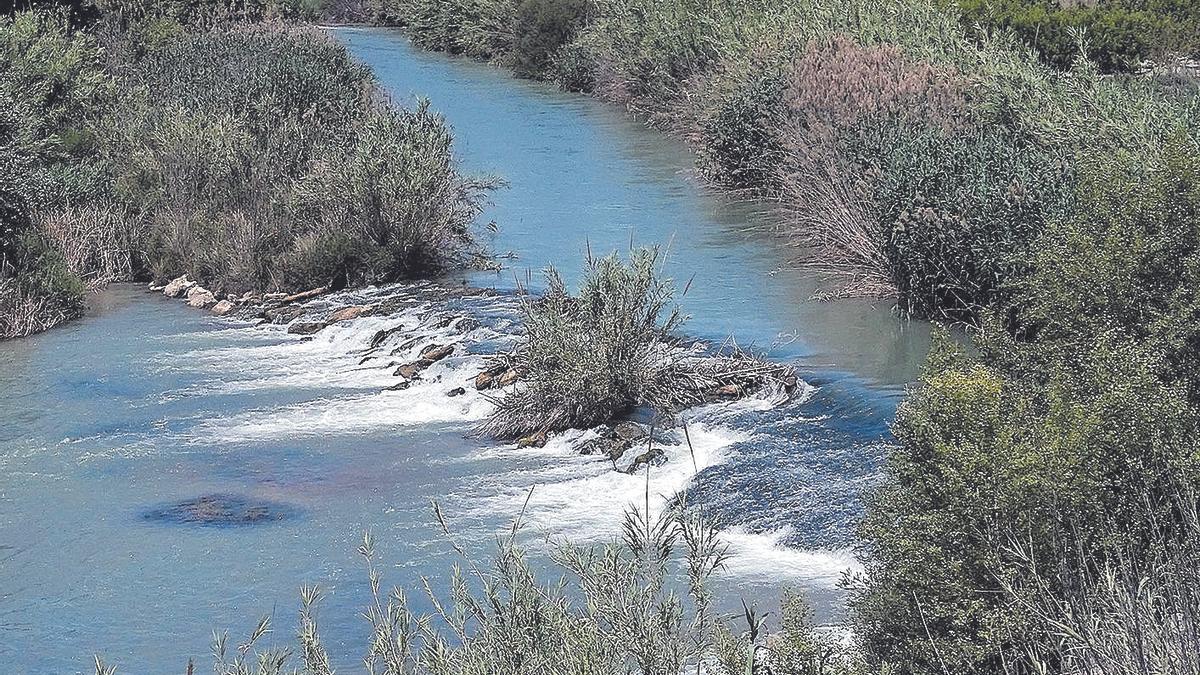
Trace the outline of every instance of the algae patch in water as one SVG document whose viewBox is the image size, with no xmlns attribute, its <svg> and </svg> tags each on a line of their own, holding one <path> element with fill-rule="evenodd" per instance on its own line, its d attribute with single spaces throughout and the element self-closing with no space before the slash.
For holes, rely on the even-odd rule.
<svg viewBox="0 0 1200 675">
<path fill-rule="evenodd" d="M 283 504 L 236 495 L 224 494 L 210 494 L 149 509 L 143 513 L 143 519 L 154 522 L 212 527 L 234 527 L 266 524 L 290 519 L 298 515 L 298 510 Z"/>
</svg>

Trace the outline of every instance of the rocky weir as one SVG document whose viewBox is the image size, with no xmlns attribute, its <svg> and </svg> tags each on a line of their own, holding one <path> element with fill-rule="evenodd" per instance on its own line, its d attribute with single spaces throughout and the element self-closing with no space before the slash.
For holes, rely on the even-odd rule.
<svg viewBox="0 0 1200 675">
<path fill-rule="evenodd" d="M 332 327 L 350 328 L 370 320 L 375 329 L 362 332 L 358 366 L 385 371 L 395 379 L 381 391 L 403 391 L 419 385 L 433 396 L 455 399 L 470 392 L 492 403 L 523 386 L 526 374 L 516 354 L 521 333 L 517 294 L 472 286 L 422 282 L 337 292 L 324 287 L 293 293 L 216 294 L 184 275 L 164 284 L 151 284 L 148 289 L 231 321 L 281 328 L 302 340 L 313 340 Z M 705 374 L 687 378 L 686 390 L 674 393 L 672 409 L 630 410 L 629 415 L 611 420 L 572 440 L 572 452 L 609 463 L 613 471 L 632 474 L 649 467 L 661 467 L 670 460 L 662 446 L 689 446 L 687 430 L 677 414 L 697 405 L 760 398 L 783 403 L 805 387 L 791 367 L 756 359 L 738 350 L 711 347 L 699 341 L 682 341 L 662 347 L 674 364 L 687 363 L 692 372 Z M 461 300 L 484 298 L 508 318 L 489 326 Z M 544 429 L 512 439 L 517 448 L 544 447 L 557 433 Z M 457 379 L 450 380 L 445 368 L 432 368 L 447 361 L 457 361 Z M 476 433 L 488 434 L 488 422 L 476 424 Z"/>
</svg>

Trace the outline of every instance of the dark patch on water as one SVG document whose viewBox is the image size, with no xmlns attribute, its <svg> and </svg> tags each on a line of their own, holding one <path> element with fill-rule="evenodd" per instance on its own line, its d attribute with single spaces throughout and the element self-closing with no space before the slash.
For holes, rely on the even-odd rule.
<svg viewBox="0 0 1200 675">
<path fill-rule="evenodd" d="M 239 527 L 268 524 L 290 519 L 298 515 L 299 511 L 293 507 L 274 502 L 227 494 L 210 494 L 149 509 L 142 514 L 143 519 L 153 522 L 208 527 Z"/>
</svg>

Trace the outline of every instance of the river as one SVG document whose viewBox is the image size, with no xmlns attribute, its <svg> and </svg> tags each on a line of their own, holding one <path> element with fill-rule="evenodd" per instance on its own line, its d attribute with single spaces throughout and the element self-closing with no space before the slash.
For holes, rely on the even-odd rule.
<svg viewBox="0 0 1200 675">
<path fill-rule="evenodd" d="M 793 264 L 792 252 L 775 239 L 780 216 L 768 205 L 729 201 L 696 181 L 687 149 L 607 105 L 512 77 L 495 67 L 414 50 L 399 32 L 339 28 L 335 33 L 403 105 L 426 96 L 453 126 L 458 156 L 467 172 L 501 175 L 509 186 L 495 193 L 482 221 L 498 224 L 485 241 L 495 252 L 510 253 L 501 272 L 473 272 L 446 282 L 498 289 L 496 295 L 429 300 L 423 285 L 359 290 L 313 304 L 399 301 L 394 312 L 326 329 L 308 341 L 276 327 L 217 318 L 131 285 L 116 285 L 95 298 L 86 318 L 32 338 L 0 344 L 0 668 L 7 673 L 89 672 L 94 652 L 127 673 L 182 672 L 190 656 L 206 671 L 212 629 L 230 629 L 236 641 L 264 614 L 274 612 L 277 642 L 293 635 L 299 585 L 319 582 L 328 593 L 319 613 L 327 646 L 342 671 L 355 671 L 365 646 L 367 578 L 355 550 L 366 529 L 377 537 L 386 584 L 407 588 L 419 609 L 421 576 L 444 590 L 454 554 L 433 521 L 430 500 L 441 503 L 456 539 L 482 557 L 519 512 L 531 487 L 525 543 L 537 558 L 550 537 L 598 544 L 616 536 L 622 509 L 642 497 L 646 478 L 616 474 L 607 463 L 571 452 L 571 434 L 540 449 L 519 450 L 469 435 L 491 405 L 468 385 L 463 396 L 444 396 L 456 384 L 469 385 L 485 354 L 506 347 L 519 325 L 511 293 L 517 280 L 552 263 L 574 282 L 585 255 L 656 243 L 669 250 L 666 271 L 691 287 L 682 299 L 687 335 L 716 343 L 729 337 L 796 366 L 806 385 L 790 402 L 759 400 L 708 406 L 689 414 L 696 465 L 680 445 L 667 449 L 673 459 L 650 477 L 656 506 L 686 487 L 691 501 L 719 517 L 734 556 L 717 587 L 726 606 L 743 597 L 768 606 L 784 584 L 804 589 L 824 622 L 840 616 L 839 576 L 855 564 L 849 550 L 863 491 L 877 476 L 895 406 L 928 351 L 928 328 L 896 320 L 887 302 L 809 300 L 818 282 Z M 402 324 L 426 341 L 453 342 L 459 350 L 407 391 L 383 391 L 397 380 L 386 363 L 363 356 L 374 332 Z M 197 523 L 172 517 L 174 504 L 211 494 L 271 515 L 242 524 Z"/>
</svg>

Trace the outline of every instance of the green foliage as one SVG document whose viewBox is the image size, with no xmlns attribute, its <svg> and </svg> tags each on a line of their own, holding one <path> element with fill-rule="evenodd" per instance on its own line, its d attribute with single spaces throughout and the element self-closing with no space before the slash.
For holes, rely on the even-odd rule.
<svg viewBox="0 0 1200 675">
<path fill-rule="evenodd" d="M 544 297 L 526 300 L 523 307 L 526 337 L 516 357 L 520 369 L 527 373 L 528 387 L 505 396 L 485 428 L 490 434 L 511 437 L 538 431 L 558 431 L 573 427 L 587 428 L 607 421 L 620 412 L 645 401 L 654 385 L 669 333 L 681 324 L 682 317 L 672 303 L 673 287 L 655 273 L 659 258 L 656 248 L 632 250 L 628 264 L 613 255 L 599 259 L 589 258 L 579 293 L 572 297 L 557 270 L 547 270 L 548 289 Z"/>
<path fill-rule="evenodd" d="M 1133 162 L 1092 167 L 1080 183 L 1077 208 L 1052 222 L 1036 240 L 1026 279 L 1005 316 L 1015 340 L 993 326 L 979 336 L 980 360 L 968 358 L 945 345 L 936 350 L 920 388 L 900 409 L 894 429 L 899 445 L 889 461 L 888 480 L 871 507 L 863 530 L 868 574 L 856 591 L 855 608 L 869 653 L 913 672 L 976 672 L 993 672 L 1027 657 L 1051 664 L 1065 658 L 1059 628 L 1080 618 L 1070 615 L 1049 621 L 1035 609 L 1080 602 L 1081 579 L 1094 584 L 1104 565 L 1118 561 L 1134 574 L 1162 557 L 1172 542 L 1195 543 L 1185 504 L 1198 476 L 1200 413 L 1196 400 L 1195 260 L 1200 222 L 1200 177 L 1193 140 L 1177 139 L 1152 172 Z M 1137 641 L 1139 629 L 1129 626 L 1104 639 Z"/>
<path fill-rule="evenodd" d="M 1200 8 L 1189 0 L 1111 0 L 1101 3 L 1063 3 L 1045 0 L 957 0 L 964 24 L 969 27 L 999 28 L 1011 30 L 1035 49 L 1044 60 L 1058 68 L 1067 69 L 1080 57 L 1085 57 L 1107 72 L 1135 69 L 1148 58 L 1172 55 L 1200 55 Z"/>
<path fill-rule="evenodd" d="M 1031 245 L 1050 219 L 1065 211 L 1072 181 L 1059 160 L 1042 149 L 990 127 L 949 131 L 894 118 L 860 125 L 848 143 L 847 153 L 867 172 L 871 201 L 884 233 L 883 249 L 890 277 L 900 295 L 902 311 L 913 315 L 968 319 L 1003 301 L 1003 285 L 1021 277 L 1026 268 Z"/>
<path fill-rule="evenodd" d="M 110 93 L 110 80 L 98 71 L 101 53 L 94 39 L 72 32 L 64 14 L 24 14 L 0 20 L 0 338 L 27 335 L 82 312 L 84 288 L 76 270 L 70 268 L 55 245 L 38 226 L 42 215 L 69 202 L 86 202 L 97 186 L 84 158 L 91 149 L 91 141 L 84 122 L 92 104 L 105 101 Z"/>
<path fill-rule="evenodd" d="M 538 77 L 543 75 L 551 64 L 551 59 L 561 47 L 571 41 L 585 19 L 586 0 L 522 0 L 517 7 L 514 23 L 510 60 L 515 73 L 525 77 Z"/>
<path fill-rule="evenodd" d="M 424 104 L 411 111 L 391 107 L 366 67 L 353 61 L 344 49 L 316 31 L 271 24 L 236 25 L 225 20 L 270 14 L 274 5 L 232 7 L 221 3 L 167 3 L 107 2 L 104 21 L 93 33 L 74 30 L 58 15 L 25 13 L 0 22 L 0 162 L 8 169 L 0 179 L 0 249 L 6 308 L 20 305 L 21 334 L 37 328 L 36 311 L 46 312 L 45 327 L 79 312 L 83 279 L 94 286 L 143 271 L 159 279 L 186 273 L 220 292 L 388 281 L 435 271 L 458 260 L 472 242 L 468 228 L 492 182 L 467 179 L 456 172 L 447 125 Z"/>
<path fill-rule="evenodd" d="M 782 160 L 778 126 L 782 117 L 784 81 L 780 72 L 765 72 L 738 79 L 731 92 L 723 92 L 715 108 L 701 120 L 699 152 L 701 164 L 709 178 L 736 189 L 772 192 L 778 177 L 777 167 Z"/>
<path fill-rule="evenodd" d="M 111 147 L 119 191 L 148 224 L 147 264 L 159 279 L 184 273 L 224 290 L 391 281 L 436 270 L 456 259 L 471 241 L 467 227 L 478 211 L 482 192 L 490 183 L 465 179 L 456 173 L 447 126 L 423 104 L 415 110 L 396 110 L 382 97 L 365 67 L 352 61 L 343 49 L 310 30 L 246 27 L 190 34 L 144 54 L 123 74 L 127 92 L 111 135 L 123 139 Z"/>
</svg>

